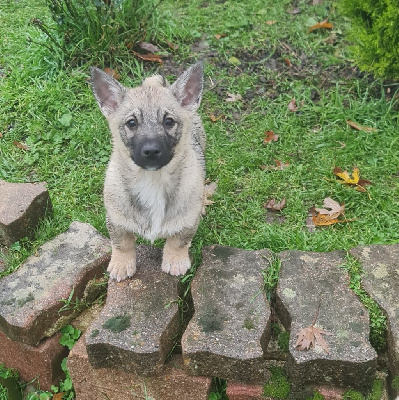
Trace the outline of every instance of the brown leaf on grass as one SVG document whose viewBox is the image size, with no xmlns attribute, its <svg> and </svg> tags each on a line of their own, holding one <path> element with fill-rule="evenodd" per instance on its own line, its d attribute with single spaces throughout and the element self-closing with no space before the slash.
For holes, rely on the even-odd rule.
<svg viewBox="0 0 399 400">
<path fill-rule="evenodd" d="M 360 174 L 359 169 L 358 167 L 354 167 L 352 174 L 352 178 L 346 170 L 344 172 L 340 167 L 336 167 L 333 169 L 333 173 L 341 179 L 340 183 L 346 184 L 346 185 L 355 187 L 357 191 L 364 192 L 366 192 L 366 188 L 363 186 L 371 185 L 372 183 L 368 180 L 364 179 L 360 179 Z"/>
<path fill-rule="evenodd" d="M 158 62 L 158 63 L 163 64 L 162 56 L 160 55 L 150 53 L 144 54 L 139 53 L 134 51 L 132 51 L 135 56 L 145 61 Z"/>
<path fill-rule="evenodd" d="M 279 137 L 279 135 L 273 134 L 275 133 L 272 130 L 264 132 L 265 137 L 263 141 L 263 144 L 267 144 L 273 141 L 277 141 Z"/>
<path fill-rule="evenodd" d="M 222 114 L 220 114 L 220 115 L 216 117 L 212 112 L 209 116 L 210 118 L 213 123 L 219 120 L 225 120 L 226 118 L 226 116 Z"/>
<path fill-rule="evenodd" d="M 3 136 L 2 132 L 0 132 L 0 138 L 4 137 Z"/>
<path fill-rule="evenodd" d="M 289 111 L 294 112 L 296 112 L 298 109 L 295 98 L 293 98 L 289 103 L 287 107 Z"/>
<path fill-rule="evenodd" d="M 289 166 L 290 165 L 289 162 L 285 162 L 285 163 L 278 160 L 274 160 L 276 164 L 276 169 L 282 170 Z"/>
<path fill-rule="evenodd" d="M 120 80 L 121 79 L 121 75 L 114 69 L 109 68 L 105 68 L 104 71 L 105 72 L 112 77 L 117 80 Z"/>
<path fill-rule="evenodd" d="M 242 99 L 242 96 L 239 94 L 234 94 L 227 92 L 227 96 L 229 96 L 224 100 L 227 102 L 234 102 L 238 101 Z"/>
<path fill-rule="evenodd" d="M 274 199 L 271 199 L 266 203 L 264 205 L 265 208 L 276 211 L 281 211 L 286 205 L 286 199 L 284 198 L 279 202 L 275 201 L 277 200 L 273 198 Z"/>
<path fill-rule="evenodd" d="M 139 46 L 141 49 L 149 51 L 151 53 L 156 53 L 160 51 L 160 50 L 157 46 L 147 42 L 141 42 L 140 41 Z"/>
<path fill-rule="evenodd" d="M 179 47 L 179 45 L 177 44 L 173 44 L 172 42 L 166 41 L 165 43 L 167 44 L 169 48 L 173 50 L 177 50 Z"/>
<path fill-rule="evenodd" d="M 285 64 L 289 67 L 292 67 L 292 64 L 290 60 L 288 59 L 290 58 L 284 58 L 284 59 Z"/>
<path fill-rule="evenodd" d="M 351 127 L 356 130 L 360 131 L 364 131 L 370 133 L 374 132 L 378 132 L 379 130 L 375 128 L 361 125 L 351 120 L 346 120 L 346 123 Z"/>
<path fill-rule="evenodd" d="M 309 33 L 315 30 L 322 29 L 331 29 L 333 28 L 333 24 L 327 21 L 329 20 L 327 19 L 314 25 L 309 28 L 308 33 Z"/>
<path fill-rule="evenodd" d="M 225 37 L 228 35 L 224 33 L 221 34 L 215 34 L 214 37 L 218 40 L 223 37 Z"/>
<path fill-rule="evenodd" d="M 28 146 L 25 144 L 17 141 L 13 141 L 13 144 L 17 147 L 23 150 L 28 151 L 30 150 Z"/>
<path fill-rule="evenodd" d="M 211 199 L 217 188 L 217 181 L 215 182 L 211 182 L 205 185 L 204 192 L 204 200 L 202 212 L 202 216 L 206 214 L 206 206 L 210 205 L 214 203 Z"/>
<path fill-rule="evenodd" d="M 61 393 L 57 393 L 53 395 L 52 400 L 62 400 L 63 396 L 64 396 L 65 392 L 59 392 Z"/>
<path fill-rule="evenodd" d="M 297 340 L 295 345 L 297 350 L 301 351 L 308 350 L 315 347 L 316 344 L 322 348 L 325 352 L 329 354 L 329 348 L 327 344 L 322 335 L 331 335 L 333 334 L 322 329 L 315 327 L 315 324 L 317 320 L 319 311 L 320 303 L 319 305 L 315 317 L 311 325 L 305 328 L 300 329 L 296 336 L 297 336 Z"/>
<path fill-rule="evenodd" d="M 293 15 L 296 15 L 301 13 L 301 10 L 298 8 L 294 8 L 286 11 L 288 12 L 286 13 L 289 13 Z"/>
<path fill-rule="evenodd" d="M 312 3 L 312 5 L 318 5 L 323 3 L 323 0 L 313 0 Z"/>
<path fill-rule="evenodd" d="M 344 223 L 349 222 L 355 219 L 339 219 L 339 215 L 344 215 L 345 207 L 344 203 L 340 204 L 334 200 L 330 198 L 325 198 L 323 204 L 325 208 L 318 208 L 312 207 L 309 211 L 311 218 L 308 219 L 307 224 L 309 231 L 313 231 L 314 228 L 318 226 L 327 226 L 339 223 Z"/>
<path fill-rule="evenodd" d="M 278 21 L 274 20 L 271 20 L 264 22 L 268 25 L 272 25 L 276 23 Z"/>
<path fill-rule="evenodd" d="M 331 198 L 325 198 L 323 202 L 323 206 L 326 208 L 315 208 L 315 211 L 322 215 L 326 215 L 332 219 L 338 218 L 341 214 L 344 214 L 345 208 L 345 203 L 340 204 L 336 201 Z"/>
</svg>

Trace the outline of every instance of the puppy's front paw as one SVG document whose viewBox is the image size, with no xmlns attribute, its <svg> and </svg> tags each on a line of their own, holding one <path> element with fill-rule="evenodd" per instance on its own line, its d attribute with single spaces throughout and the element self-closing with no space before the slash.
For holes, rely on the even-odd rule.
<svg viewBox="0 0 399 400">
<path fill-rule="evenodd" d="M 163 271 L 172 275 L 176 276 L 180 275 L 184 275 L 189 269 L 191 267 L 191 263 L 189 258 L 187 257 L 176 257 L 171 256 L 167 257 L 164 255 L 161 268 L 162 270 Z"/>
<path fill-rule="evenodd" d="M 123 257 L 112 254 L 110 263 L 107 270 L 110 274 L 110 278 L 119 282 L 131 277 L 135 274 L 136 270 L 136 262 L 135 258 L 131 258 Z"/>
</svg>

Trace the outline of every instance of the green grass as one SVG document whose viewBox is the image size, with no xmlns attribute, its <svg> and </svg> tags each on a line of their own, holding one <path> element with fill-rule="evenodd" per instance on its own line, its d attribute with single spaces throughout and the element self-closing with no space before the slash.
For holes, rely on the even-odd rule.
<svg viewBox="0 0 399 400">
<path fill-rule="evenodd" d="M 220 244 L 247 249 L 268 248 L 275 252 L 290 249 L 317 251 L 346 250 L 359 244 L 394 243 L 399 240 L 399 157 L 397 84 L 375 80 L 370 76 L 359 74 L 347 60 L 347 45 L 341 33 L 347 29 L 347 21 L 337 13 L 331 1 L 325 0 L 322 5 L 313 6 L 304 0 L 298 0 L 299 15 L 290 14 L 292 1 L 251 0 L 247 2 L 225 1 L 177 1 L 163 0 L 159 9 L 158 36 L 180 46 L 170 53 L 167 74 L 174 80 L 177 67 L 205 57 L 205 92 L 200 112 L 207 132 L 207 178 L 218 183 L 218 188 L 192 244 L 193 268 L 184 279 L 188 288 L 196 267 L 201 263 L 201 248 L 207 245 Z M 72 221 L 78 220 L 89 223 L 107 236 L 102 198 L 103 179 L 111 147 L 107 125 L 96 104 L 87 81 L 89 64 L 60 69 L 62 54 L 50 52 L 42 45 L 44 38 L 30 22 L 33 16 L 48 21 L 50 17 L 44 2 L 0 0 L 0 168 L 0 179 L 15 182 L 46 181 L 54 208 L 54 213 L 41 223 L 33 240 L 20 240 L 7 255 L 8 267 L 1 277 L 11 272 L 40 245 L 67 229 Z M 326 196 L 346 205 L 345 217 L 354 221 L 308 231 L 305 225 L 309 207 L 322 205 Z M 124 85 L 135 85 L 159 68 L 158 64 L 144 64 L 131 54 L 115 55 L 112 64 L 104 65 L 105 59 L 100 57 L 98 66 L 116 68 Z M 336 166 L 352 171 L 354 165 L 358 166 L 362 177 L 373 182 L 365 194 L 340 184 L 331 171 Z M 264 204 L 271 198 L 286 199 L 287 205 L 281 212 L 280 222 L 268 223 Z M 333 30 L 308 33 L 309 27 L 328 17 L 333 24 Z M 271 294 L 278 278 L 278 266 L 275 262 L 265 279 Z M 345 123 L 348 119 L 376 128 L 377 132 L 354 131 Z M 351 285 L 354 290 L 360 290 L 356 265 L 350 263 Z M 272 129 L 280 138 L 269 144 L 263 144 L 264 132 Z M 383 327 L 381 314 L 370 305 L 371 322 Z M 290 164 L 283 170 L 274 170 L 275 159 Z M 235 102 L 226 102 L 229 93 L 240 94 L 243 98 Z M 287 107 L 294 97 L 299 107 L 297 112 L 290 112 Z M 25 143 L 29 148 L 28 152 L 19 148 L 13 142 Z M 216 122 L 211 121 L 210 114 L 224 116 Z M 219 40 L 213 35 L 224 35 Z"/>
</svg>

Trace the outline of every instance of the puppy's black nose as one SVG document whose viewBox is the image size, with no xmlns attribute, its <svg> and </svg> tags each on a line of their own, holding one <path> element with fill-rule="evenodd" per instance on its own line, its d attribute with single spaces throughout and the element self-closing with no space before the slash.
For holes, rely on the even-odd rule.
<svg viewBox="0 0 399 400">
<path fill-rule="evenodd" d="M 155 160 L 161 157 L 162 151 L 161 153 L 160 145 L 159 147 L 157 143 L 148 143 L 143 146 L 141 150 L 142 156 L 146 159 L 151 160 Z"/>
</svg>

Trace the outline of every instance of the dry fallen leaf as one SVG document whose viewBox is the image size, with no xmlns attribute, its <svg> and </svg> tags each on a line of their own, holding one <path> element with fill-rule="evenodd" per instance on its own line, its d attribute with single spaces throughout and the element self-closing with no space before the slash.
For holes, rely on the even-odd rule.
<svg viewBox="0 0 399 400">
<path fill-rule="evenodd" d="M 295 335 L 298 337 L 295 345 L 297 350 L 301 351 L 308 350 L 315 347 L 316 344 L 322 348 L 325 352 L 329 354 L 329 349 L 327 344 L 322 335 L 332 335 L 332 333 L 326 331 L 316 327 L 315 326 L 318 316 L 320 304 L 316 312 L 316 315 L 311 325 L 310 326 L 299 330 L 299 332 Z"/>
<path fill-rule="evenodd" d="M 137 53 L 139 52 L 132 51 L 135 56 L 145 61 L 158 62 L 162 64 L 163 64 L 163 59 L 162 61 L 161 55 L 154 54 L 150 53 L 144 54 Z"/>
<path fill-rule="evenodd" d="M 293 98 L 289 103 L 287 107 L 288 107 L 288 110 L 292 112 L 296 112 L 298 109 L 295 98 Z"/>
<path fill-rule="evenodd" d="M 338 167 L 334 167 L 333 173 L 337 176 L 343 180 L 338 182 L 348 185 L 356 187 L 356 190 L 362 192 L 366 192 L 365 186 L 373 184 L 368 180 L 364 179 L 360 179 L 360 174 L 358 166 L 353 168 L 352 178 L 347 171 L 342 171 L 342 169 Z"/>
<path fill-rule="evenodd" d="M 325 198 L 323 204 L 324 208 L 315 208 L 315 212 L 316 211 L 320 214 L 324 215 L 328 215 L 331 219 L 335 219 L 336 218 L 340 215 L 344 213 L 345 209 L 345 203 L 340 204 L 336 201 L 331 198 Z"/>
<path fill-rule="evenodd" d="M 239 94 L 234 94 L 227 92 L 227 96 L 229 96 L 224 100 L 227 102 L 234 102 L 238 101 L 242 99 L 242 96 Z"/>
<path fill-rule="evenodd" d="M 0 131 L 0 139 L 1 137 L 2 139 L 3 135 Z"/>
<path fill-rule="evenodd" d="M 224 33 L 221 34 L 215 34 L 214 37 L 219 40 L 220 38 L 225 37 L 228 35 Z"/>
<path fill-rule="evenodd" d="M 378 132 L 379 130 L 375 128 L 361 125 L 356 123 L 356 122 L 350 120 L 346 120 L 346 123 L 351 127 L 356 130 L 360 131 L 364 131 L 369 133 L 374 132 Z"/>
<path fill-rule="evenodd" d="M 271 130 L 269 131 L 264 132 L 265 137 L 263 141 L 264 145 L 265 144 L 269 143 L 273 141 L 277 141 L 279 137 L 278 135 L 274 134 L 275 133 Z"/>
<path fill-rule="evenodd" d="M 276 164 L 276 169 L 282 170 L 289 166 L 290 165 L 289 162 L 287 162 L 285 163 L 278 160 L 274 160 Z"/>
<path fill-rule="evenodd" d="M 63 396 L 64 396 L 65 392 L 59 392 L 61 393 L 57 393 L 53 395 L 52 400 L 62 400 Z"/>
<path fill-rule="evenodd" d="M 28 151 L 30 150 L 28 146 L 25 144 L 17 141 L 13 141 L 13 144 L 17 147 L 23 150 Z"/>
<path fill-rule="evenodd" d="M 160 51 L 160 49 L 156 46 L 150 43 L 146 42 L 141 42 L 140 41 L 139 46 L 141 49 L 149 51 L 151 53 L 155 53 Z"/>
<path fill-rule="evenodd" d="M 105 72 L 112 77 L 117 80 L 120 80 L 121 76 L 115 69 L 107 68 L 105 68 L 104 71 Z"/>
<path fill-rule="evenodd" d="M 328 19 L 325 20 L 314 25 L 309 28 L 308 33 L 309 33 L 315 30 L 320 29 L 332 29 L 333 27 L 332 23 L 328 22 Z"/>
<path fill-rule="evenodd" d="M 284 198 L 279 202 L 275 201 L 277 200 L 273 198 L 274 199 L 271 199 L 266 203 L 264 205 L 265 208 L 277 211 L 281 211 L 286 205 L 286 199 Z"/>
<path fill-rule="evenodd" d="M 177 44 L 173 44 L 172 42 L 166 41 L 166 43 L 169 47 L 170 48 L 173 50 L 177 50 L 179 47 L 179 45 Z"/>
<path fill-rule="evenodd" d="M 271 20 L 264 22 L 268 25 L 272 25 L 276 23 L 278 21 L 274 20 Z"/>
<path fill-rule="evenodd" d="M 285 64 L 289 67 L 292 67 L 292 63 L 291 62 L 288 58 L 284 58 L 284 59 Z"/>
<path fill-rule="evenodd" d="M 212 112 L 209 116 L 212 122 L 215 122 L 219 120 L 224 120 L 227 118 L 222 114 L 220 114 L 220 115 L 216 117 Z"/>
<path fill-rule="evenodd" d="M 204 192 L 204 202 L 202 211 L 202 215 L 205 215 L 206 213 L 206 209 L 205 207 L 214 203 L 211 199 L 217 188 L 217 181 L 215 182 L 209 182 L 211 183 L 205 185 Z"/>
</svg>

